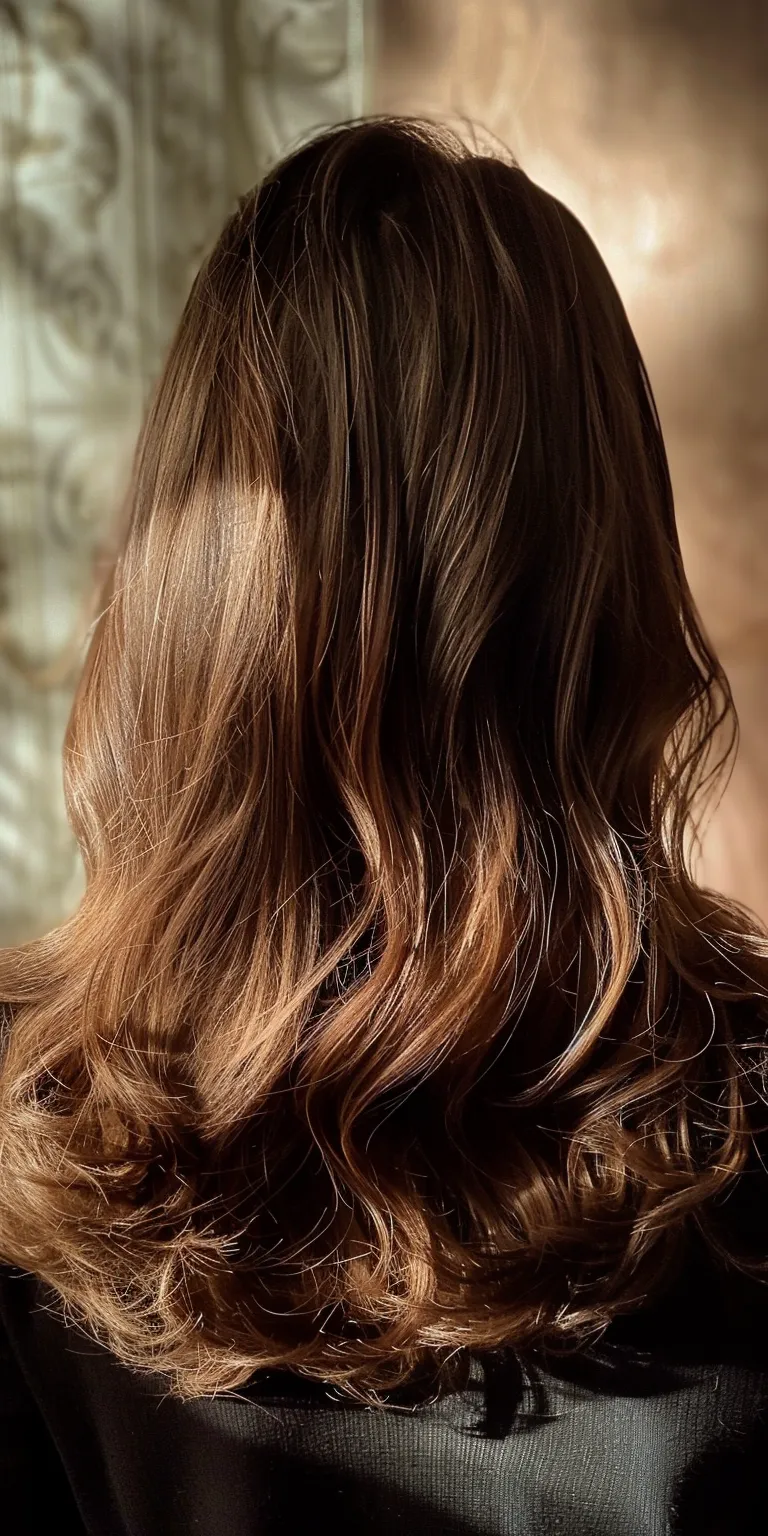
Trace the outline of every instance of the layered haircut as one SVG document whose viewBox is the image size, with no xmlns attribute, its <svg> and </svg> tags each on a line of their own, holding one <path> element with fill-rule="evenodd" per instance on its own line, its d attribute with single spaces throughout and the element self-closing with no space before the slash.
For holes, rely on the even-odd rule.
<svg viewBox="0 0 768 1536">
<path fill-rule="evenodd" d="M 429 1366 L 444 1382 L 471 1351 L 581 1348 L 664 1283 L 693 1227 L 720 1258 L 745 1265 L 716 1213 L 755 1145 L 767 1017 L 768 934 L 744 906 L 697 885 L 689 869 L 697 805 L 731 756 L 739 730 L 727 679 L 707 640 L 684 575 L 663 441 L 643 363 L 615 287 L 585 229 L 501 150 L 482 152 L 430 120 L 368 116 L 324 131 L 283 160 L 237 208 L 193 286 L 139 443 L 124 528 L 74 702 L 64 748 L 66 800 L 88 878 L 78 911 L 51 934 L 1 954 L 0 994 L 6 1001 L 0 1092 L 0 1255 L 50 1284 L 67 1314 L 135 1369 L 159 1372 L 183 1398 L 241 1386 L 260 1368 L 284 1367 L 373 1406 Z"/>
</svg>

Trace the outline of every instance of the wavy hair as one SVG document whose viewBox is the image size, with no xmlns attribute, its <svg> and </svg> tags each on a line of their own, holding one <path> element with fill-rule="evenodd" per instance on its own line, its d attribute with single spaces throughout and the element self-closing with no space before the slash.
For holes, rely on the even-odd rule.
<svg viewBox="0 0 768 1536">
<path fill-rule="evenodd" d="M 50 1284 L 68 1314 L 132 1368 L 162 1373 L 185 1399 L 244 1385 L 258 1369 L 281 1367 L 375 1406 L 427 1364 L 444 1380 L 467 1351 L 580 1348 L 662 1285 L 692 1224 L 726 1263 L 747 1264 L 714 1219 L 718 1199 L 747 1165 L 763 1094 L 768 935 L 748 909 L 696 884 L 688 866 L 698 797 L 729 759 L 739 728 L 727 679 L 707 640 L 684 574 L 662 435 L 642 359 L 610 276 L 582 225 L 503 151 L 482 152 L 432 120 L 375 116 L 334 125 L 286 156 L 239 205 L 194 283 L 139 442 L 121 541 L 93 630 L 64 742 L 65 797 L 88 877 L 79 909 L 55 931 L 0 955 L 0 995 L 6 1001 L 0 1092 L 0 1254 Z"/>
</svg>

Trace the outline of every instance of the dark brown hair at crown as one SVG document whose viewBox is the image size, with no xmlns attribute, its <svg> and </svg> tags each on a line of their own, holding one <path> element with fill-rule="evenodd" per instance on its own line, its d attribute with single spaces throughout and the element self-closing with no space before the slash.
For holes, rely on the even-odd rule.
<svg viewBox="0 0 768 1536">
<path fill-rule="evenodd" d="M 733 1258 L 714 1201 L 745 1165 L 758 1123 L 768 994 L 768 934 L 745 908 L 695 884 L 687 865 L 695 799 L 725 764 L 738 730 L 728 683 L 704 635 L 683 571 L 662 437 L 641 357 L 607 269 L 578 221 L 501 153 L 480 153 L 432 121 L 368 117 L 327 130 L 283 160 L 235 212 L 193 286 L 138 448 L 124 540 L 95 626 L 65 741 L 66 798 L 88 877 L 79 909 L 54 932 L 0 956 L 7 1025 L 0 1078 L 0 1254 L 51 1284 L 68 1312 L 133 1368 L 162 1372 L 185 1398 L 242 1385 L 259 1367 L 284 1366 L 373 1405 L 426 1364 L 444 1373 L 470 1349 L 583 1344 L 661 1284 L 691 1224 Z M 726 750 L 706 772 L 725 726 Z"/>
</svg>

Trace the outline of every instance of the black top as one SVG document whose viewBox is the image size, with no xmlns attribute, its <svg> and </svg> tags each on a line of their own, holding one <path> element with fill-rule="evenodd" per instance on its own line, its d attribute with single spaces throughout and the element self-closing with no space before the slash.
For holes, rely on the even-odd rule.
<svg viewBox="0 0 768 1536">
<path fill-rule="evenodd" d="M 329 1397 L 324 1389 L 286 1372 L 260 1373 L 239 1392 L 188 1402 L 173 1399 L 161 1380 L 133 1372 L 50 1311 L 51 1294 L 35 1277 L 0 1267 L 0 1509 L 8 1536 L 303 1536 L 317 1529 L 357 1536 L 439 1536 L 747 1536 L 768 1531 L 768 1286 L 720 1271 L 705 1260 L 694 1238 L 684 1268 L 659 1303 L 613 1323 L 595 1356 L 566 1365 L 540 1359 L 522 1379 L 513 1357 L 503 1352 L 474 1361 L 467 1388 L 410 1410 L 374 1411 Z M 767 1230 L 767 1203 L 745 1184 L 741 1208 L 759 1247 Z"/>
</svg>

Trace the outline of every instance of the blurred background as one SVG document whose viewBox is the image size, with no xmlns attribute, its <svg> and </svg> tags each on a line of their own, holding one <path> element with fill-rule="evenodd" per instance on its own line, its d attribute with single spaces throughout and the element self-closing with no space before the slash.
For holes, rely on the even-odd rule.
<svg viewBox="0 0 768 1536">
<path fill-rule="evenodd" d="M 235 200 L 280 154 L 318 126 L 366 112 L 391 111 L 467 120 L 507 144 L 530 175 L 568 203 L 596 239 L 618 284 L 648 363 L 668 443 L 687 573 L 706 628 L 730 676 L 742 731 L 734 773 L 705 830 L 696 876 L 768 917 L 768 62 L 768 4 L 762 0 L 537 0 L 0 0 L 0 944 L 45 932 L 75 909 L 85 882 L 78 851 L 66 821 L 61 780 L 61 743 L 82 657 L 94 580 L 110 556 L 112 530 L 142 412 L 196 268 Z"/>
</svg>

